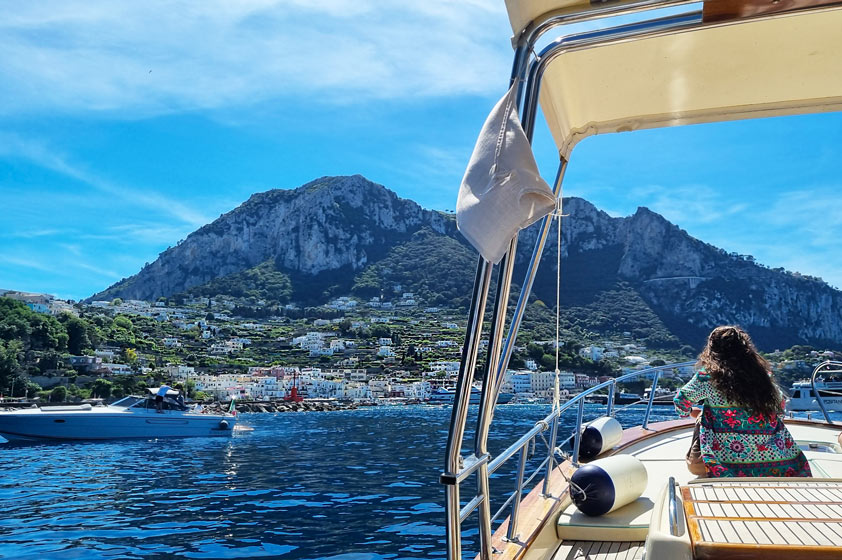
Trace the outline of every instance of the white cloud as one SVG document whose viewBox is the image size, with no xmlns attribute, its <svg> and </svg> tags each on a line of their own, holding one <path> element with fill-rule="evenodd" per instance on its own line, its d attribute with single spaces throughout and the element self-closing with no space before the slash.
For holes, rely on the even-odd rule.
<svg viewBox="0 0 842 560">
<path fill-rule="evenodd" d="M 199 227 L 209 222 L 209 217 L 188 205 L 165 196 L 150 189 L 137 189 L 115 183 L 69 161 L 66 157 L 38 141 L 34 141 L 0 131 L 0 157 L 23 159 L 82 183 L 123 202 L 148 208 L 177 219 L 184 223 Z"/>
<path fill-rule="evenodd" d="M 36 258 L 26 258 L 10 255 L 0 255 L 0 263 L 4 263 L 13 266 L 36 270 L 43 272 L 54 273 L 56 268 Z"/>
<path fill-rule="evenodd" d="M 745 203 L 733 203 L 721 192 L 706 185 L 695 184 L 674 186 L 648 185 L 632 188 L 628 196 L 632 200 L 638 200 L 640 205 L 645 205 L 674 223 L 683 226 L 697 224 L 712 224 L 736 216 L 742 215 L 750 206 Z"/>
<path fill-rule="evenodd" d="M 842 194 L 838 187 L 815 187 L 808 190 L 798 190 L 786 192 L 778 196 L 770 208 L 762 214 L 766 222 L 790 231 L 790 237 L 796 237 L 804 245 L 819 247 L 831 247 L 842 251 L 842 239 L 839 234 L 842 224 Z"/>
<path fill-rule="evenodd" d="M 106 111 L 128 118 L 179 111 L 209 109 L 303 95 L 334 102 L 501 92 L 500 76 L 506 75 L 511 55 L 505 11 L 497 0 L 458 2 L 443 0 L 405 2 L 398 0 L 360 0 L 350 3 L 336 0 L 163 2 L 85 2 L 80 1 L 19 3 L 0 18 L 0 113 L 12 114 L 35 111 Z"/>
</svg>

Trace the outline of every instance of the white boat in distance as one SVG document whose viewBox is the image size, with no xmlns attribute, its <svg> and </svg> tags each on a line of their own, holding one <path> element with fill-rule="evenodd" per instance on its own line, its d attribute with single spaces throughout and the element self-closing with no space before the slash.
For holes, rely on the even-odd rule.
<svg viewBox="0 0 842 560">
<path fill-rule="evenodd" d="M 819 411 L 821 410 L 810 382 L 808 381 L 794 382 L 791 388 L 791 397 L 787 402 L 787 410 L 795 412 L 800 411 Z M 828 411 L 842 411 L 842 381 L 836 381 L 816 380 L 816 389 L 821 397 L 825 406 Z"/>
<path fill-rule="evenodd" d="M 791 412 L 806 411 L 842 411 L 842 368 L 838 362 L 826 361 L 816 366 L 809 380 L 794 382 L 790 390 L 791 397 L 787 400 L 787 411 Z M 821 403 L 817 398 L 817 393 L 821 398 Z"/>
<path fill-rule="evenodd" d="M 104 440 L 108 439 L 231 436 L 237 419 L 234 414 L 205 414 L 181 405 L 168 395 L 162 404 L 162 412 L 157 411 L 154 397 L 128 396 L 108 406 L 91 406 L 90 404 L 21 409 L 16 411 L 0 412 L 0 436 L 10 441 L 73 440 Z"/>
</svg>

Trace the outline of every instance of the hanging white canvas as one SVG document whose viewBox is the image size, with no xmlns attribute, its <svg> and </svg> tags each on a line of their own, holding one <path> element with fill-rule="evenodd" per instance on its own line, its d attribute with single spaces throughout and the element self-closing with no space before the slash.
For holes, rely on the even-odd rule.
<svg viewBox="0 0 842 560">
<path fill-rule="evenodd" d="M 514 85 L 495 106 L 483 126 L 461 184 L 456 208 L 458 229 L 479 252 L 483 258 L 493 263 L 499 262 L 505 253 L 511 240 L 516 233 L 551 212 L 555 206 L 555 198 L 549 185 L 541 178 L 528 140 L 523 130 L 516 111 Z"/>
</svg>

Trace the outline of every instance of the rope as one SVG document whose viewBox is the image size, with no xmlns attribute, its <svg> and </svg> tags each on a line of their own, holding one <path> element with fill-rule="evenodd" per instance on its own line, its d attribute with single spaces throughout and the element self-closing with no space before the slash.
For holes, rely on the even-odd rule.
<svg viewBox="0 0 842 560">
<path fill-rule="evenodd" d="M 558 410 L 560 407 L 560 374 L 559 365 L 560 343 L 560 295 L 561 273 L 561 227 L 563 199 L 561 190 L 556 201 L 556 208 L 552 215 L 557 219 L 557 271 L 556 294 L 556 326 L 555 349 L 555 374 L 553 398 L 553 410 Z"/>
</svg>

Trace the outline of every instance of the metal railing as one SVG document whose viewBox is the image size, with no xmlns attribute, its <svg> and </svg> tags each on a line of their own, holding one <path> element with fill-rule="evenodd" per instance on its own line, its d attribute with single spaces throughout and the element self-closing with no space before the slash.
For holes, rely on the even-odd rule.
<svg viewBox="0 0 842 560">
<path fill-rule="evenodd" d="M 446 449 L 444 470 L 439 480 L 446 485 L 445 509 L 447 513 L 446 540 L 448 559 L 461 559 L 461 522 L 473 511 L 478 511 L 480 557 L 484 560 L 492 559 L 489 469 L 502 463 L 491 464 L 487 448 L 488 431 L 503 378 L 513 351 L 518 331 L 552 221 L 552 216 L 544 216 L 532 256 L 511 319 L 507 320 L 508 302 L 518 238 L 516 233 L 499 266 L 496 298 L 488 336 L 489 343 L 473 450 L 469 457 L 461 457 L 467 419 L 471 381 L 477 369 L 477 358 L 494 265 L 480 257 L 477 263 L 476 274 Z M 655 33 L 674 32 L 701 23 L 700 12 L 654 19 L 636 24 L 625 24 L 615 20 L 607 23 L 603 31 L 567 34 L 539 53 L 535 51 L 539 38 L 554 27 L 582 21 L 623 16 L 691 4 L 694 0 L 630 0 L 620 5 L 592 8 L 585 13 L 554 13 L 531 23 L 516 38 L 515 53 L 509 85 L 517 85 L 516 102 L 527 139 L 531 144 L 534 131 L 538 92 L 546 62 L 564 51 Z M 558 416 L 539 422 L 540 429 L 510 455 L 520 452 L 542 432 L 551 429 L 547 458 L 527 480 L 531 481 L 542 469 L 546 471 L 544 490 L 546 494 L 548 477 L 555 463 L 554 455 L 558 428 Z M 475 472 L 477 481 L 477 494 L 463 506 L 460 496 L 460 484 Z M 566 159 L 561 157 L 553 191 L 557 199 L 562 195 L 561 187 L 566 167 Z M 524 466 L 515 491 L 522 491 L 526 465 L 525 450 L 520 460 Z M 613 384 L 610 384 L 607 412 L 611 414 L 613 403 Z M 654 402 L 654 387 L 649 400 L 644 426 L 648 425 L 649 411 Z M 580 430 L 584 407 L 584 400 L 579 400 L 578 425 Z M 576 461 L 578 457 L 578 431 L 573 435 Z M 508 323 L 508 332 L 504 334 L 504 326 Z M 594 388 L 588 395 L 600 389 Z"/>
<path fill-rule="evenodd" d="M 509 523 L 506 537 L 508 541 L 518 542 L 518 517 L 521 498 L 524 490 L 532 490 L 531 484 L 539 474 L 544 473 L 542 493 L 547 497 L 550 475 L 557 464 L 556 455 L 560 448 L 573 440 L 571 462 L 578 467 L 580 437 L 584 423 L 584 407 L 586 399 L 602 391 L 607 391 L 606 408 L 603 416 L 611 416 L 633 405 L 646 404 L 641 427 L 647 428 L 654 405 L 657 386 L 662 372 L 693 366 L 696 362 L 689 361 L 648 368 L 611 379 L 583 391 L 571 399 L 563 403 L 535 425 L 515 442 L 491 460 L 488 453 L 481 456 L 472 455 L 462 460 L 462 468 L 450 478 L 442 474 L 442 483 L 456 486 L 455 494 L 459 495 L 459 486 L 472 474 L 491 476 L 517 454 L 519 459 L 514 489 L 502 505 L 490 519 L 489 525 L 479 530 L 491 533 L 491 524 L 498 520 L 505 512 L 509 511 Z M 651 377 L 650 397 L 615 409 L 613 402 L 617 384 L 641 378 Z M 461 523 L 481 505 L 490 509 L 490 497 L 488 493 L 479 492 L 456 511 L 448 511 L 448 525 L 461 532 Z M 547 454 L 527 477 L 526 469 L 530 446 L 536 446 L 536 438 L 550 430 L 550 438 L 546 440 Z M 556 446 L 560 419 L 563 413 L 573 407 L 577 408 L 574 432 L 558 446 Z M 484 484 L 478 480 L 478 488 L 488 488 L 488 480 Z"/>
<path fill-rule="evenodd" d="M 676 482 L 674 477 L 670 477 L 668 483 L 669 524 L 670 534 L 673 536 L 680 536 L 679 528 L 678 511 L 676 492 Z"/>
<path fill-rule="evenodd" d="M 842 362 L 836 361 L 825 361 L 818 365 L 814 370 L 811 376 L 811 387 L 812 393 L 815 397 L 824 416 L 827 423 L 833 424 L 834 422 L 830 418 L 820 391 L 816 387 L 816 376 L 820 373 L 824 375 L 827 374 L 842 374 Z M 808 419 L 810 418 L 808 414 Z"/>
</svg>

